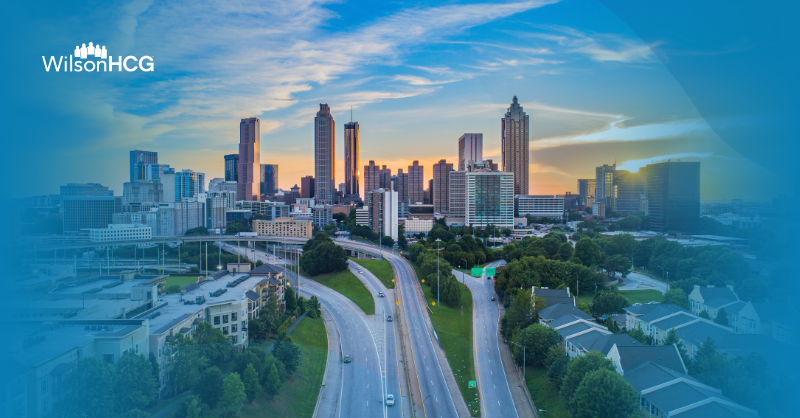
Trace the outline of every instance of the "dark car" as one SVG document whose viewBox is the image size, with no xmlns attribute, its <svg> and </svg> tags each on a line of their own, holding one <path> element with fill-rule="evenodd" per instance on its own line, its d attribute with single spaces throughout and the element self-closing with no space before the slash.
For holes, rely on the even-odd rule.
<svg viewBox="0 0 800 418">
<path fill-rule="evenodd" d="M 492 295 L 491 300 L 491 301 L 495 301 L 496 300 L 494 295 L 493 297 Z"/>
<path fill-rule="evenodd" d="M 343 361 L 345 363 L 350 363 L 351 361 L 351 357 L 349 356 L 344 356 Z"/>
<path fill-rule="evenodd" d="M 393 322 L 393 318 L 390 314 L 388 317 L 387 315 L 387 322 Z"/>
</svg>

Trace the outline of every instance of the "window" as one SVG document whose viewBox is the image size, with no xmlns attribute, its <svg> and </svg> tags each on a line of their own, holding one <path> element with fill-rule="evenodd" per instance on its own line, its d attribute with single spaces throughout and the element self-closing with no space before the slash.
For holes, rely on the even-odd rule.
<svg viewBox="0 0 800 418">
<path fill-rule="evenodd" d="M 220 323 L 220 318 L 219 316 L 215 316 L 214 319 L 214 325 L 219 325 Z"/>
<path fill-rule="evenodd" d="M 222 320 L 223 318 L 223 323 L 227 323 L 229 322 L 228 317 L 228 315 L 223 315 Z"/>
<path fill-rule="evenodd" d="M 139 353 L 138 344 L 136 344 L 135 347 L 135 353 L 137 354 Z"/>
<path fill-rule="evenodd" d="M 237 333 L 237 326 L 236 324 L 232 324 L 231 327 L 231 332 L 235 333 L 236 331 Z"/>
<path fill-rule="evenodd" d="M 228 328 L 227 326 L 222 328 L 223 332 L 224 335 L 228 335 L 229 333 Z"/>
<path fill-rule="evenodd" d="M 237 321 L 237 313 L 231 313 L 231 321 L 233 322 Z"/>
<path fill-rule="evenodd" d="M 44 413 L 48 412 L 49 408 L 49 406 L 48 399 L 46 398 L 42 400 L 41 405 L 41 409 L 42 413 Z"/>
<path fill-rule="evenodd" d="M 47 391 L 48 387 L 48 382 L 47 377 L 40 382 L 40 393 L 44 393 Z"/>
<path fill-rule="evenodd" d="M 237 336 L 232 336 L 232 343 L 235 344 L 237 343 Z"/>
</svg>

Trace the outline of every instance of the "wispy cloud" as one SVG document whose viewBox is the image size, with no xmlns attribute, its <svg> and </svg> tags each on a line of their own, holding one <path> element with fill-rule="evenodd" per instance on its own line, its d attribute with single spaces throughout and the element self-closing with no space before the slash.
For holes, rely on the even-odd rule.
<svg viewBox="0 0 800 418">
<path fill-rule="evenodd" d="M 696 119 L 634 126 L 628 127 L 624 125 L 626 119 L 619 117 L 614 121 L 609 123 L 606 128 L 598 131 L 570 136 L 554 137 L 531 141 L 531 149 L 536 150 L 583 144 L 613 142 L 643 141 L 685 136 L 691 134 L 711 130 L 703 119 Z"/>
<path fill-rule="evenodd" d="M 405 82 L 411 85 L 423 86 L 428 85 L 433 85 L 446 84 L 455 82 L 460 81 L 459 79 L 441 80 L 431 80 L 427 78 L 418 76 L 400 75 L 394 77 L 394 81 L 400 81 Z"/>
<path fill-rule="evenodd" d="M 535 38 L 554 43 L 561 47 L 556 52 L 584 55 L 597 62 L 612 62 L 635 63 L 652 62 L 656 61 L 656 56 L 651 48 L 658 46 L 659 44 L 648 45 L 639 39 L 626 37 L 616 34 L 584 32 L 573 28 L 554 25 L 531 25 L 542 29 L 548 32 L 524 32 L 520 35 L 531 38 Z"/>
</svg>

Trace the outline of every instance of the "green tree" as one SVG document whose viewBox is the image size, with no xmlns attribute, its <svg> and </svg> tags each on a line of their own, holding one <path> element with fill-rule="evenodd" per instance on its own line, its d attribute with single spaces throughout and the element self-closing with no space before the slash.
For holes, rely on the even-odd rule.
<svg viewBox="0 0 800 418">
<path fill-rule="evenodd" d="M 275 365 L 273 364 L 265 382 L 265 390 L 267 394 L 271 397 L 278 395 L 281 389 L 282 383 L 277 369 Z"/>
<path fill-rule="evenodd" d="M 219 364 L 230 361 L 235 351 L 231 340 L 225 336 L 219 328 L 215 328 L 209 322 L 202 322 L 196 326 L 194 333 L 194 338 L 197 343 L 198 349 L 203 356 L 207 358 L 210 364 Z"/>
<path fill-rule="evenodd" d="M 286 305 L 286 312 L 294 312 L 297 306 L 297 300 L 295 291 L 291 287 L 287 286 L 284 292 L 284 298 Z M 345 214 L 339 214 L 344 215 Z"/>
<path fill-rule="evenodd" d="M 114 416 L 114 389 L 115 373 L 114 366 L 93 356 L 89 356 L 79 361 L 74 371 L 68 375 L 65 387 L 69 388 L 68 397 L 64 404 L 69 415 L 90 418 L 100 418 Z"/>
<path fill-rule="evenodd" d="M 143 355 L 139 355 L 128 352 L 120 358 L 116 368 L 115 379 L 115 402 L 117 411 L 125 411 L 135 409 L 143 409 L 156 399 L 158 380 L 152 376 L 152 366 L 148 359 Z"/>
<path fill-rule="evenodd" d="M 601 252 L 599 247 L 593 239 L 586 237 L 579 240 L 575 247 L 573 257 L 577 258 L 580 264 L 587 266 L 594 266 L 599 264 L 601 260 Z"/>
<path fill-rule="evenodd" d="M 408 249 L 408 243 L 406 238 L 404 234 L 399 234 L 398 241 L 398 245 L 400 249 L 404 251 Z"/>
<path fill-rule="evenodd" d="M 513 352 L 515 360 L 521 366 L 523 362 L 523 355 L 524 353 L 526 363 L 530 365 L 539 366 L 543 365 L 550 349 L 554 346 L 558 344 L 560 338 L 558 332 L 554 329 L 541 324 L 532 324 L 521 331 L 518 336 L 515 342 L 521 346 L 525 347 L 525 350 L 515 345 Z"/>
<path fill-rule="evenodd" d="M 160 367 L 156 357 L 154 353 L 150 351 L 148 358 L 151 368 L 151 372 L 152 376 L 156 379 L 157 385 L 159 381 L 160 383 Z"/>
<path fill-rule="evenodd" d="M 227 412 L 238 414 L 241 409 L 242 404 L 246 397 L 245 388 L 238 373 L 232 372 L 223 380 L 223 391 L 219 403 L 220 408 Z"/>
<path fill-rule="evenodd" d="M 390 236 L 383 236 L 381 239 L 381 245 L 389 248 L 393 247 L 395 243 L 394 239 Z"/>
<path fill-rule="evenodd" d="M 190 395 L 184 398 L 180 403 L 174 415 L 174 418 L 200 418 L 208 407 L 206 406 L 198 396 Z"/>
<path fill-rule="evenodd" d="M 259 384 L 258 375 L 255 369 L 252 364 L 248 364 L 247 368 L 245 369 L 243 382 L 245 387 L 245 392 L 248 400 L 251 402 L 257 397 L 261 390 L 261 385 Z"/>
<path fill-rule="evenodd" d="M 621 313 L 623 308 L 629 306 L 629 302 L 625 297 L 618 293 L 613 291 L 600 291 L 594 296 L 591 307 L 592 315 L 596 317 L 600 317 L 606 315 Z"/>
<path fill-rule="evenodd" d="M 629 418 L 637 407 L 638 395 L 631 385 L 620 375 L 614 371 L 603 368 L 587 373 L 580 383 L 569 403 L 569 409 L 574 418 L 593 418 L 597 417 L 612 418 Z"/>
<path fill-rule="evenodd" d="M 347 259 L 346 251 L 335 243 L 323 233 L 317 233 L 313 239 L 306 242 L 303 248 L 303 253 L 300 259 L 300 267 L 309 274 L 313 276 L 325 273 L 347 270 Z"/>
<path fill-rule="evenodd" d="M 294 373 L 301 363 L 301 354 L 299 347 L 291 341 L 279 341 L 275 343 L 273 351 L 274 356 L 285 365 L 287 373 L 290 375 Z"/>
<path fill-rule="evenodd" d="M 664 345 L 676 345 L 676 346 L 683 361 L 685 366 L 688 368 L 691 366 L 692 360 L 689 356 L 686 349 L 684 343 L 680 339 L 675 329 L 674 328 L 669 330 L 666 337 L 664 341 Z"/>
<path fill-rule="evenodd" d="M 209 364 L 207 358 L 203 356 L 198 347 L 194 342 L 187 338 L 182 338 L 178 337 L 173 340 L 168 351 L 172 353 L 170 364 L 170 385 L 176 394 L 183 388 L 193 387 L 199 379 L 201 371 Z"/>
<path fill-rule="evenodd" d="M 688 298 L 684 290 L 680 288 L 673 288 L 666 291 L 663 296 L 662 303 L 668 304 L 674 304 L 681 307 L 685 309 L 689 309 L 689 303 Z"/>
<path fill-rule="evenodd" d="M 571 405 L 572 398 L 584 377 L 592 371 L 603 369 L 616 373 L 613 363 L 598 351 L 590 351 L 584 355 L 578 356 L 570 361 L 563 379 L 560 393 L 561 393 L 566 405 Z"/>
<path fill-rule="evenodd" d="M 620 273 L 623 278 L 627 276 L 631 267 L 631 263 L 628 257 L 618 254 L 607 258 L 604 263 L 604 266 L 608 275 L 612 277 L 616 277 L 616 273 Z"/>
<path fill-rule="evenodd" d="M 720 308 L 717 313 L 717 315 L 714 320 L 715 323 L 725 326 L 729 326 L 728 319 L 728 315 L 724 308 Z"/>
<path fill-rule="evenodd" d="M 209 231 L 208 231 L 207 227 L 201 226 L 199 227 L 194 228 L 187 230 L 187 231 L 184 236 L 205 236 L 209 235 Z"/>
<path fill-rule="evenodd" d="M 223 391 L 223 382 L 224 376 L 219 368 L 215 366 L 205 369 L 193 390 L 193 391 L 203 402 L 212 408 L 216 407 L 221 395 Z"/>
<path fill-rule="evenodd" d="M 567 242 L 561 244 L 558 249 L 557 258 L 562 261 L 568 261 L 572 257 L 574 250 L 573 245 Z"/>
<path fill-rule="evenodd" d="M 263 368 L 266 360 L 266 352 L 262 349 L 251 347 L 248 348 L 235 356 L 233 362 L 233 370 L 243 377 L 247 367 L 252 364 L 256 371 L 260 376 L 263 372 Z"/>
<path fill-rule="evenodd" d="M 334 213 L 333 215 L 333 219 L 339 222 L 343 222 L 347 219 L 347 215 L 346 215 L 343 213 Z"/>
<path fill-rule="evenodd" d="M 702 310 L 698 316 L 701 318 L 709 320 L 711 320 L 711 318 L 707 311 L 706 310 Z"/>
<path fill-rule="evenodd" d="M 648 345 L 652 345 L 654 342 L 654 338 L 650 335 L 645 334 L 641 327 L 638 327 L 632 330 L 626 330 L 626 333 L 635 339 L 643 344 Z"/>
</svg>

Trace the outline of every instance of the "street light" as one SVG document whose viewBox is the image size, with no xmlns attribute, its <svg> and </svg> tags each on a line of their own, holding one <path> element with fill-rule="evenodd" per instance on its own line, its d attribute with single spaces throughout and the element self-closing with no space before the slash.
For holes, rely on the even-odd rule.
<svg viewBox="0 0 800 418">
<path fill-rule="evenodd" d="M 439 254 L 440 249 L 439 248 L 439 244 L 441 241 L 438 237 L 435 241 L 437 244 L 437 308 L 440 308 L 440 276 L 439 269 L 440 271 L 439 264 Z"/>
<path fill-rule="evenodd" d="M 521 345 L 509 340 L 504 340 L 505 342 L 510 343 L 523 348 L 523 381 L 526 382 L 525 378 L 526 358 L 526 350 L 525 346 Z"/>
<path fill-rule="evenodd" d="M 462 284 L 465 284 L 465 273 L 466 272 L 462 271 Z M 459 261 L 464 261 L 464 269 L 467 269 L 467 261 L 466 259 L 462 259 Z"/>
</svg>

